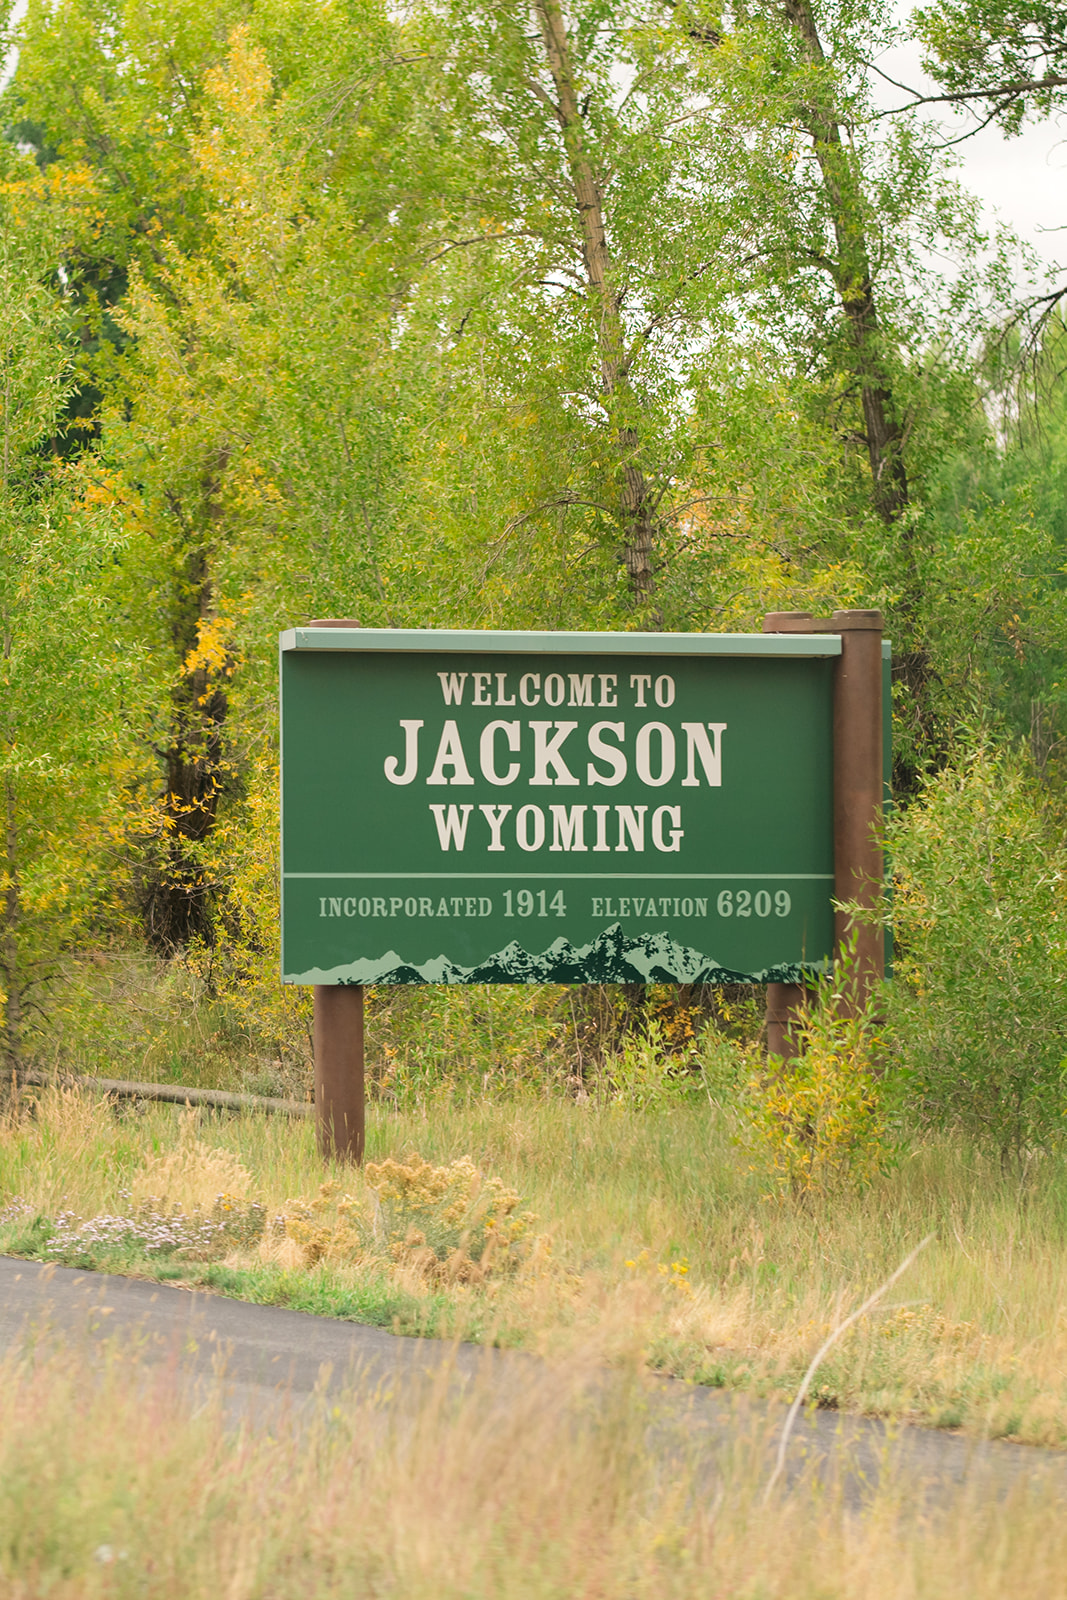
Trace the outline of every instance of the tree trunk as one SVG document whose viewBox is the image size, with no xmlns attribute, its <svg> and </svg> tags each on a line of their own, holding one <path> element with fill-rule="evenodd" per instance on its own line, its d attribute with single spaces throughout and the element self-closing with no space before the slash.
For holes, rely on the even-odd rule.
<svg viewBox="0 0 1067 1600">
<path fill-rule="evenodd" d="M 798 107 L 799 118 L 813 143 L 834 232 L 837 256 L 829 265 L 845 319 L 859 383 L 874 507 L 885 526 L 896 529 L 903 570 L 900 601 L 896 612 L 906 637 L 894 655 L 893 677 L 904 684 L 921 741 L 929 743 L 935 737 L 930 702 L 930 658 L 919 642 L 923 585 L 912 522 L 905 514 L 911 504 L 905 457 L 905 435 L 895 406 L 891 379 L 884 359 L 858 175 L 833 108 L 819 103 Z M 814 67 L 824 66 L 825 56 L 808 0 L 784 0 L 784 14 L 799 38 L 805 59 Z M 915 773 L 900 772 L 906 788 L 911 786 Z"/>
<path fill-rule="evenodd" d="M 213 829 L 228 770 L 224 729 L 228 708 L 226 685 L 234 667 L 231 658 L 204 647 L 204 636 L 215 616 L 209 544 L 191 540 L 179 568 L 173 600 L 172 637 L 181 667 L 171 694 L 171 737 L 161 754 L 165 770 L 165 788 L 160 798 L 161 826 L 152 864 L 142 883 L 141 907 L 146 936 L 159 953 L 168 955 L 198 939 L 211 944 L 214 932 L 215 887 L 206 872 L 202 847 Z M 209 522 L 219 517 L 217 474 L 205 476 L 204 498 Z M 181 505 L 172 498 L 172 510 L 181 523 Z"/>
<path fill-rule="evenodd" d="M 612 264 L 606 237 L 603 189 L 590 157 L 573 72 L 569 40 L 558 0 L 537 0 L 537 10 L 546 56 L 556 95 L 553 109 L 562 132 L 570 182 L 580 225 L 587 286 L 597 313 L 601 392 L 612 423 L 623 478 L 619 509 L 624 532 L 624 557 L 633 601 L 644 610 L 651 605 L 655 587 L 653 563 L 655 516 L 649 486 L 638 462 L 640 439 L 632 418 L 634 398 L 628 379 L 625 334 L 618 291 L 612 284 Z M 654 612 L 649 619 L 656 629 L 663 624 L 660 616 Z"/>
<path fill-rule="evenodd" d="M 901 429 L 894 407 L 891 382 L 879 349 L 880 333 L 857 176 L 834 112 L 828 107 L 808 104 L 800 108 L 800 115 L 814 148 L 833 225 L 837 254 L 830 266 L 856 359 L 875 509 L 886 524 L 895 523 L 910 503 Z M 801 41 L 803 53 L 813 66 L 823 66 L 825 58 L 808 0 L 785 0 L 785 14 Z"/>
</svg>

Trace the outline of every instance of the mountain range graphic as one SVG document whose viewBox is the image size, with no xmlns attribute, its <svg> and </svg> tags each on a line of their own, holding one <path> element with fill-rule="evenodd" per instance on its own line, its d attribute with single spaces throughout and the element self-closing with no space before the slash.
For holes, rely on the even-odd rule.
<svg viewBox="0 0 1067 1600">
<path fill-rule="evenodd" d="M 707 983 L 721 984 L 736 983 L 800 982 L 822 964 L 783 964 L 754 973 L 727 969 L 711 957 L 674 941 L 665 932 L 629 936 L 617 922 L 584 946 L 576 948 L 562 936 L 539 954 L 530 953 L 515 940 L 474 967 L 460 967 L 442 955 L 419 964 L 406 961 L 394 951 L 326 969 L 315 968 L 303 973 L 285 975 L 286 981 L 304 984 L 407 984 L 558 983 L 562 984 L 630 982 Z"/>
</svg>

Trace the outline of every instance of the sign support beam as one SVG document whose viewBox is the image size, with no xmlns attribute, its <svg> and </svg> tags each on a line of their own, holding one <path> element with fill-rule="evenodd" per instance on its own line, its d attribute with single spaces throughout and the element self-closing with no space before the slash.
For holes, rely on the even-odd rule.
<svg viewBox="0 0 1067 1600">
<path fill-rule="evenodd" d="M 365 1139 L 364 1028 L 364 986 L 354 985 L 315 985 L 313 1033 L 315 1110 L 318 1149 L 323 1158 L 362 1163 Z"/>
<path fill-rule="evenodd" d="M 837 610 L 830 619 L 817 619 L 807 612 L 769 613 L 763 619 L 763 633 L 838 633 L 843 649 L 835 664 L 833 698 L 835 900 L 873 911 L 883 887 L 884 863 L 880 839 L 883 811 L 884 774 L 883 765 L 882 613 L 874 610 Z M 849 940 L 855 939 L 855 995 L 845 1004 L 861 1008 L 885 972 L 883 929 L 872 921 L 856 921 L 846 910 L 835 911 L 835 957 Z M 787 1059 L 799 1053 L 798 1024 L 807 996 L 803 984 L 767 984 L 766 1035 L 768 1053 Z"/>
<path fill-rule="evenodd" d="M 362 1163 L 365 1140 L 364 985 L 318 985 L 313 985 L 313 1029 L 314 1095 L 317 1144 L 321 1158 Z M 311 627 L 359 628 L 359 623 L 352 619 L 312 621 Z"/>
</svg>

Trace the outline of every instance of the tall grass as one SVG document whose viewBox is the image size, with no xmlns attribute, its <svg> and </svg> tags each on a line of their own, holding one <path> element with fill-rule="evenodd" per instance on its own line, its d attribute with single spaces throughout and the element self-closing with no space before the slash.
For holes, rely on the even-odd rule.
<svg viewBox="0 0 1067 1600">
<path fill-rule="evenodd" d="M 894 1305 L 867 1318 L 835 1349 L 815 1381 L 817 1401 L 1044 1443 L 1067 1443 L 1067 1162 L 1043 1157 L 1024 1187 L 960 1144 L 933 1138 L 863 1192 L 824 1196 L 816 1207 L 770 1194 L 733 1137 L 729 1118 L 707 1101 L 643 1108 L 533 1098 L 463 1103 L 424 1101 L 413 1111 L 374 1108 L 369 1126 L 368 1159 L 417 1153 L 441 1165 L 464 1155 L 520 1192 L 544 1244 L 528 1268 L 496 1281 L 440 1286 L 401 1262 L 387 1269 L 355 1260 L 306 1268 L 270 1240 L 208 1268 L 171 1264 L 169 1270 L 252 1298 L 275 1299 L 388 1323 L 403 1304 L 402 1325 L 518 1344 L 550 1354 L 594 1349 L 607 1361 L 630 1359 L 702 1380 L 786 1397 L 831 1325 L 860 1302 L 928 1231 L 938 1236 L 900 1285 Z M 206 1151 L 229 1151 L 249 1173 L 248 1194 L 275 1213 L 294 1197 L 314 1197 L 324 1176 L 310 1126 L 277 1119 L 216 1117 L 161 1108 L 114 1110 L 74 1092 L 51 1091 L 9 1113 L 0 1126 L 0 1203 L 22 1197 L 3 1223 L 0 1248 L 35 1252 L 26 1216 L 120 1212 L 153 1184 L 141 1175 L 192 1133 Z M 344 1170 L 335 1176 L 358 1199 L 366 1193 L 362 1174 Z M 204 1158 L 204 1201 L 209 1204 L 219 1165 Z"/>
<path fill-rule="evenodd" d="M 637 1006 L 624 985 L 574 987 L 528 985 L 388 986 L 367 990 L 368 1089 L 372 1097 L 394 1107 L 449 1098 L 463 1101 L 522 1093 L 605 1098 L 628 1086 L 635 1101 L 656 1094 L 669 1070 L 696 1069 L 692 1057 L 698 1041 L 713 1055 L 735 1036 L 749 1038 L 759 1031 L 762 1001 L 755 989 L 649 984 Z M 193 951 L 164 962 L 139 951 L 118 949 L 69 955 L 55 974 L 50 1008 L 36 1016 L 28 1054 L 34 1066 L 69 1073 L 232 1089 L 304 1099 L 310 1096 L 312 1007 L 309 989 L 262 982 L 247 991 L 231 972 L 215 972 L 212 951 Z"/>
<path fill-rule="evenodd" d="M 1055 1476 L 1001 1495 L 954 1490 L 927 1501 L 916 1484 L 887 1477 L 859 1509 L 832 1487 L 799 1487 L 763 1506 L 767 1438 L 743 1431 L 714 1473 L 693 1471 L 682 1437 L 650 1440 L 640 1384 L 625 1376 L 591 1400 L 571 1373 L 557 1370 L 511 1394 L 507 1406 L 489 1406 L 477 1388 L 456 1402 L 441 1383 L 401 1412 L 354 1398 L 321 1407 L 311 1424 L 262 1430 L 228 1427 L 221 1397 L 190 1409 L 168 1367 L 136 1369 L 118 1349 L 102 1365 L 40 1348 L 0 1366 L 0 1586 L 25 1600 L 136 1596 L 159 1600 L 349 1600 L 353 1595 L 405 1600 L 701 1600 L 713 1595 L 742 1600 L 1044 1600 L 1065 1593 L 1067 1525 Z"/>
</svg>

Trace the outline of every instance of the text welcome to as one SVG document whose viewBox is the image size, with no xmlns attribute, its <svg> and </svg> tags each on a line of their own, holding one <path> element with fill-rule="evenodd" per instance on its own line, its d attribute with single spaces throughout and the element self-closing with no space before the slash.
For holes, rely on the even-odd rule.
<svg viewBox="0 0 1067 1600">
<path fill-rule="evenodd" d="M 721 787 L 725 722 L 595 720 L 582 733 L 577 719 L 500 718 L 487 721 L 465 746 L 456 719 L 446 718 L 437 732 L 429 730 L 424 719 L 399 719 L 404 752 L 384 759 L 384 776 L 390 784 L 403 787 L 422 781 L 427 787 L 474 787 L 474 770 L 495 789 L 523 783 L 529 788 L 618 787 L 630 776 L 646 789 L 660 789 L 680 777 L 680 788 Z M 657 852 L 677 853 L 684 835 L 681 805 L 529 804 L 478 804 L 479 828 L 488 830 L 488 852 L 504 852 L 512 841 L 523 852 L 645 851 L 647 841 Z M 444 706 L 619 708 L 618 674 L 471 672 L 438 672 Z M 441 851 L 465 850 L 474 804 L 429 803 Z M 675 699 L 675 682 L 669 675 L 630 674 L 627 699 L 632 710 L 670 709 Z"/>
</svg>

